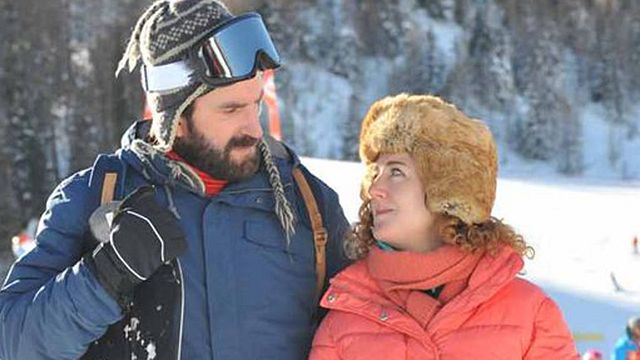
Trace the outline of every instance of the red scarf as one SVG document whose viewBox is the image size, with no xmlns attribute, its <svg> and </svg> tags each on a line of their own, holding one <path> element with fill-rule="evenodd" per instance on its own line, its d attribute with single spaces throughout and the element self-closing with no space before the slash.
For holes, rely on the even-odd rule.
<svg viewBox="0 0 640 360">
<path fill-rule="evenodd" d="M 386 252 L 373 245 L 367 257 L 367 265 L 370 273 L 387 297 L 397 305 L 406 311 L 424 327 L 425 327 L 442 306 L 465 289 L 470 276 L 481 257 L 480 253 L 475 255 L 466 253 L 454 246 L 444 245 L 434 251 L 422 253 L 403 251 Z M 444 287 L 437 300 L 428 295 L 424 291 L 444 284 Z"/>
<path fill-rule="evenodd" d="M 200 178 L 203 182 L 205 186 L 205 192 L 208 197 L 216 195 L 221 192 L 228 182 L 224 180 L 219 180 L 212 177 L 208 174 L 185 161 L 182 157 L 172 150 L 165 154 L 169 159 L 182 162 L 188 165 Z"/>
</svg>

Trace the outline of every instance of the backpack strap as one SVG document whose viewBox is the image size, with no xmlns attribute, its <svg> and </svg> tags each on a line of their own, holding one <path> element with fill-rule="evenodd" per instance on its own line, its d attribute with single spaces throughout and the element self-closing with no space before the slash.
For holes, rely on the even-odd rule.
<svg viewBox="0 0 640 360">
<path fill-rule="evenodd" d="M 292 172 L 295 181 L 302 195 L 308 213 L 312 228 L 314 241 L 315 257 L 315 267 L 317 280 L 316 291 L 316 301 L 321 297 L 326 275 L 326 246 L 328 235 L 326 230 L 323 225 L 322 217 L 315 197 L 302 170 L 295 165 Z M 289 149 L 281 142 L 268 135 L 264 138 L 273 156 L 280 159 L 290 160 L 293 156 Z"/>
<path fill-rule="evenodd" d="M 121 191 L 124 191 L 124 182 L 126 167 L 116 154 L 101 154 L 96 159 L 92 167 L 92 172 L 89 185 L 98 202 L 97 206 L 103 205 L 111 201 L 122 197 Z"/>
<path fill-rule="evenodd" d="M 105 172 L 103 182 L 101 196 L 100 205 L 103 205 L 112 201 L 114 198 L 118 174 L 117 172 Z"/>
<path fill-rule="evenodd" d="M 124 180 L 126 176 L 127 167 L 117 154 L 100 154 L 96 159 L 91 167 L 90 176 L 88 185 L 89 189 L 89 203 L 86 210 L 92 213 L 101 206 L 115 199 L 120 199 L 124 190 Z M 99 241 L 92 236 L 85 236 L 81 253 L 85 253 L 94 249 Z"/>
<path fill-rule="evenodd" d="M 316 200 L 308 183 L 302 171 L 297 166 L 293 170 L 293 176 L 301 192 L 308 212 L 312 227 L 315 251 L 315 264 L 317 281 L 316 286 L 316 300 L 322 295 L 326 273 L 326 256 L 325 251 L 328 236 L 326 230 L 323 226 L 322 217 L 317 205 Z"/>
</svg>

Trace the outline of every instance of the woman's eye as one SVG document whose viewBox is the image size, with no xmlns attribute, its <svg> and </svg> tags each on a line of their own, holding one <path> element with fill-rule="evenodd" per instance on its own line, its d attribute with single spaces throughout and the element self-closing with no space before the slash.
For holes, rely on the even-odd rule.
<svg viewBox="0 0 640 360">
<path fill-rule="evenodd" d="M 403 176 L 404 174 L 400 169 L 396 168 L 393 168 L 390 170 L 391 176 Z"/>
</svg>

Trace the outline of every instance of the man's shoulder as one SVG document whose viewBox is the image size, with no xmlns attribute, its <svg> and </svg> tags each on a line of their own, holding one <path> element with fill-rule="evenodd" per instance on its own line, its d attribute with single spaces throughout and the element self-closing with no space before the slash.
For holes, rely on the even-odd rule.
<svg viewBox="0 0 640 360">
<path fill-rule="evenodd" d="M 288 163 L 297 160 L 297 156 L 293 150 L 281 141 L 274 138 L 271 136 L 267 135 L 264 137 L 264 141 L 270 151 L 272 156 L 277 159 L 283 160 Z"/>
<path fill-rule="evenodd" d="M 84 193 L 88 191 L 90 181 L 92 173 L 92 167 L 88 167 L 77 171 L 73 173 L 61 181 L 54 189 L 51 195 L 53 197 L 59 194 L 63 194 L 65 198 L 70 196 L 68 195 L 79 193 Z"/>
<path fill-rule="evenodd" d="M 52 192 L 51 197 L 63 197 L 67 199 L 71 198 L 84 197 L 88 196 L 92 193 L 102 188 L 102 183 L 107 173 L 121 173 L 123 166 L 116 153 L 110 153 L 108 154 L 102 154 L 98 155 L 91 166 L 84 168 L 73 173 L 61 181 Z"/>
</svg>

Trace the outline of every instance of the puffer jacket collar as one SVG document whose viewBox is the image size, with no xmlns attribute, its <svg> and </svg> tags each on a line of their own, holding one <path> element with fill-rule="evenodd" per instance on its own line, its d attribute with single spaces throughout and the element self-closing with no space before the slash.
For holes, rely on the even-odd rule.
<svg viewBox="0 0 640 360">
<path fill-rule="evenodd" d="M 361 260 L 346 269 L 331 280 L 331 285 L 321 300 L 321 306 L 328 308 L 356 314 L 367 318 L 417 339 L 422 339 L 425 331 L 418 322 L 387 298 L 371 276 L 365 261 Z M 475 309 L 505 287 L 517 274 L 523 268 L 523 262 L 520 256 L 510 249 L 505 248 L 495 255 L 484 255 L 469 279 L 467 288 L 449 302 L 438 312 L 427 326 L 426 330 L 432 333 L 445 333 L 457 328 L 472 315 Z"/>
</svg>

